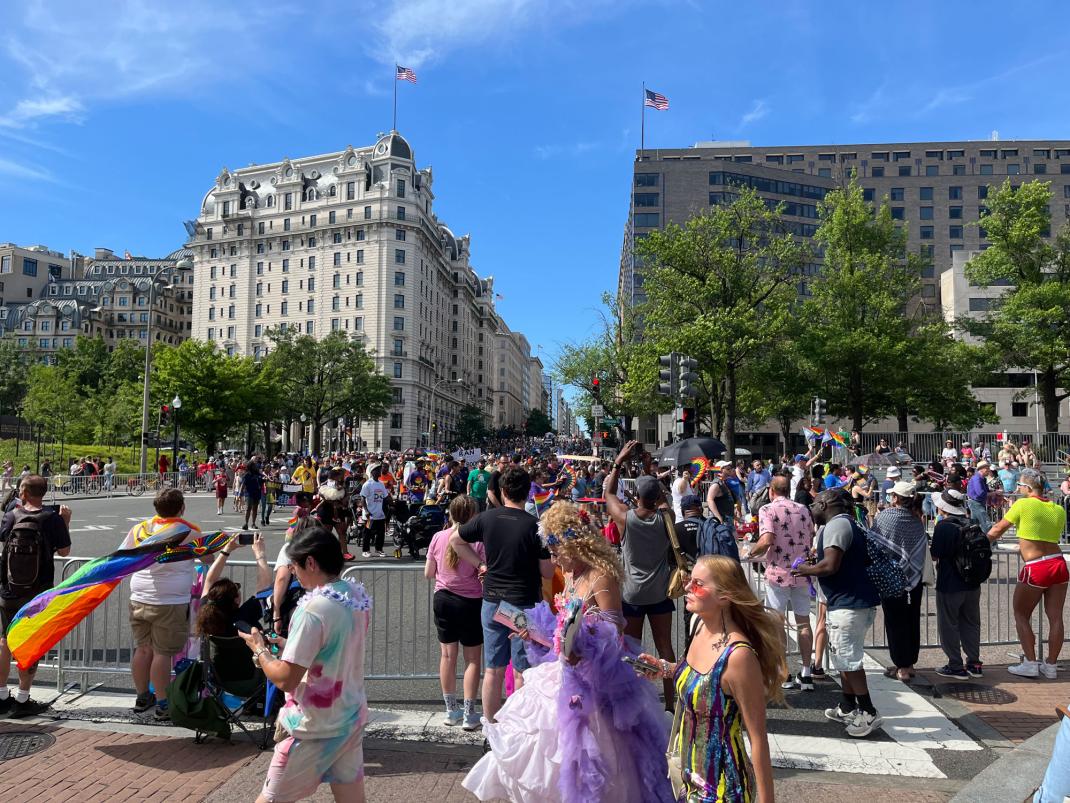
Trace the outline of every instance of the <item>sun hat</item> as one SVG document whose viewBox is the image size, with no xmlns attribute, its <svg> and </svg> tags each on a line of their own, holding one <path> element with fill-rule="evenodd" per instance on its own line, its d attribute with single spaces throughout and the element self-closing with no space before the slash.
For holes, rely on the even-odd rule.
<svg viewBox="0 0 1070 803">
<path fill-rule="evenodd" d="M 941 511 L 953 515 L 963 516 L 968 515 L 965 506 L 965 497 L 962 492 L 954 489 L 946 489 L 938 496 L 934 496 L 934 504 L 937 509 Z"/>
<path fill-rule="evenodd" d="M 987 468 L 991 467 L 991 463 L 988 461 L 983 459 L 977 463 L 976 468 L 978 469 Z"/>
<path fill-rule="evenodd" d="M 897 466 L 892 466 L 887 469 L 886 475 L 886 479 L 893 479 L 901 477 L 902 475 L 901 469 Z"/>
</svg>

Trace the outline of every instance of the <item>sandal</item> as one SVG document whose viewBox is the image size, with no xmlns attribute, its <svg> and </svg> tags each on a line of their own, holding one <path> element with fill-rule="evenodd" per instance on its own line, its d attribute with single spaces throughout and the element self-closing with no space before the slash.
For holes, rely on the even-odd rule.
<svg viewBox="0 0 1070 803">
<path fill-rule="evenodd" d="M 893 679 L 897 678 L 898 674 L 898 668 L 893 666 L 886 669 L 883 673 L 885 677 Z"/>
</svg>

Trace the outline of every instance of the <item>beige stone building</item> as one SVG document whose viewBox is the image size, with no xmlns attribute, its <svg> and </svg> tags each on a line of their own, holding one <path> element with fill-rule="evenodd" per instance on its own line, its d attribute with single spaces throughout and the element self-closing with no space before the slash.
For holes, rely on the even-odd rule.
<svg viewBox="0 0 1070 803">
<path fill-rule="evenodd" d="M 435 441 L 447 441 L 455 429 L 460 408 L 468 403 L 480 407 L 490 423 L 514 419 L 523 393 L 521 363 L 529 358 L 526 340 L 499 360 L 498 331 L 505 329 L 494 307 L 493 278 L 480 278 L 470 263 L 470 237 L 455 235 L 434 213 L 433 170 L 417 167 L 411 145 L 395 131 L 369 145 L 325 154 L 231 170 L 224 168 L 201 201 L 198 217 L 187 225 L 197 274 L 191 335 L 217 344 L 228 352 L 263 357 L 272 348 L 269 332 L 278 327 L 320 337 L 340 330 L 365 347 L 394 386 L 394 405 L 384 421 L 361 421 L 360 433 L 365 449 L 405 448 L 429 441 L 432 422 L 437 425 Z"/>
</svg>

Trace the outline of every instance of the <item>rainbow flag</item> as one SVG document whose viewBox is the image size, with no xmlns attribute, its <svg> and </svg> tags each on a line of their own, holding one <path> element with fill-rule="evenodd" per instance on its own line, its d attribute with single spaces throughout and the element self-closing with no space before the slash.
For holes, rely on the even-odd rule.
<svg viewBox="0 0 1070 803">
<path fill-rule="evenodd" d="M 697 488 L 699 484 L 711 470 L 715 471 L 715 469 L 711 469 L 710 461 L 703 455 L 692 460 L 688 465 L 688 470 L 691 475 L 690 483 L 693 488 Z"/>
<path fill-rule="evenodd" d="M 830 430 L 826 430 L 822 439 L 822 443 L 834 443 L 841 447 L 846 447 L 846 441 L 844 435 L 840 433 L 836 433 Z"/>
<path fill-rule="evenodd" d="M 444 453 L 434 450 L 425 450 L 425 456 L 430 459 L 437 461 L 443 458 Z"/>
<path fill-rule="evenodd" d="M 802 427 L 802 433 L 807 440 L 820 440 L 823 436 L 825 432 L 825 429 L 821 427 Z"/>
<path fill-rule="evenodd" d="M 547 490 L 538 485 L 533 482 L 531 498 L 535 506 L 538 516 L 540 516 L 548 510 L 557 494 L 556 489 Z"/>
<path fill-rule="evenodd" d="M 176 523 L 149 537 L 133 548 L 119 550 L 86 563 L 72 575 L 53 588 L 38 595 L 18 611 L 7 633 L 7 643 L 20 668 L 27 669 L 33 665 L 98 606 L 125 577 L 155 564 L 186 560 L 209 554 L 220 549 L 233 537 L 233 533 L 223 532 L 210 533 L 185 544 L 180 543 L 192 532 L 190 526 Z"/>
<path fill-rule="evenodd" d="M 558 487 L 559 493 L 564 494 L 571 490 L 576 485 L 578 478 L 578 469 L 570 462 L 564 462 L 561 467 L 561 471 L 567 478 Z"/>
</svg>

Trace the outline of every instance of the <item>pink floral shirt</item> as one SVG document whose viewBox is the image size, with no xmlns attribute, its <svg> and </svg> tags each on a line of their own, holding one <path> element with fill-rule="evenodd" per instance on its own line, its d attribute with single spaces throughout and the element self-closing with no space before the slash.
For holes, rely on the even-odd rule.
<svg viewBox="0 0 1070 803">
<path fill-rule="evenodd" d="M 766 564 L 765 575 L 767 582 L 783 587 L 796 587 L 806 582 L 805 578 L 791 577 L 791 566 L 798 559 L 808 555 L 813 540 L 814 526 L 808 507 L 783 497 L 777 497 L 759 510 L 759 537 L 770 532 L 773 536 L 773 542 L 762 558 Z"/>
</svg>

